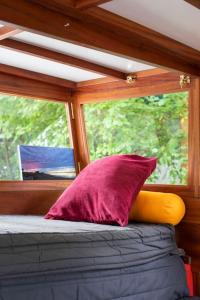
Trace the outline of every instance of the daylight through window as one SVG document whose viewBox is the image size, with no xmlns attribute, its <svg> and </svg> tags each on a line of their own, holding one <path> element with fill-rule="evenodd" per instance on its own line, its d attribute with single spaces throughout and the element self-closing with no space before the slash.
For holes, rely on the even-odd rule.
<svg viewBox="0 0 200 300">
<path fill-rule="evenodd" d="M 133 153 L 146 156 L 156 156 L 158 159 L 157 169 L 148 181 L 148 183 L 171 184 L 179 184 L 183 185 L 187 184 L 188 156 L 188 92 L 179 92 L 181 93 L 166 94 L 136 98 L 132 98 L 125 100 L 103 102 L 99 103 L 85 104 L 84 109 L 86 128 L 89 146 L 90 158 L 92 161 L 105 156 L 114 154 Z"/>
<path fill-rule="evenodd" d="M 33 151 L 38 154 L 32 159 L 32 163 L 35 158 L 34 166 L 32 167 L 35 171 L 39 166 L 37 161 L 36 163 L 36 157 L 38 157 L 46 151 L 47 147 L 57 147 L 55 148 L 70 147 L 69 133 L 67 123 L 67 118 L 65 104 L 49 101 L 30 99 L 16 96 L 12 96 L 1 94 L 0 97 L 0 180 L 17 180 L 21 179 L 20 161 L 19 154 L 19 145 L 32 146 L 39 146 L 44 148 L 33 148 Z M 48 172 L 49 179 L 56 174 L 60 175 L 63 170 L 59 165 L 59 173 L 58 170 L 58 166 L 54 164 L 53 168 Z M 47 170 L 48 165 L 42 162 L 41 168 Z M 28 151 L 32 148 L 28 147 L 29 148 L 22 148 L 21 151 Z M 24 155 L 25 152 L 21 153 Z"/>
</svg>

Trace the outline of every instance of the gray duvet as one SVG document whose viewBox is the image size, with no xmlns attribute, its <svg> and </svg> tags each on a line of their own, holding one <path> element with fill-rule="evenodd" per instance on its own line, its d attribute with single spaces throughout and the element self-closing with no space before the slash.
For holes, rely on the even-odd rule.
<svg viewBox="0 0 200 300">
<path fill-rule="evenodd" d="M 46 220 L 38 216 L 0 216 L 0 300 L 133 300 L 176 300 L 188 296 L 185 277 L 184 267 L 176 245 L 173 227 L 168 225 L 149 225 L 135 223 L 123 228 L 117 226 L 93 224 L 89 223 Z"/>
</svg>

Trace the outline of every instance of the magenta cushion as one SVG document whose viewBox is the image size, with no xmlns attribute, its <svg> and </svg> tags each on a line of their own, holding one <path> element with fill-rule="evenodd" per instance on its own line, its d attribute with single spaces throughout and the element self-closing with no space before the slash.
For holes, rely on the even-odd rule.
<svg viewBox="0 0 200 300">
<path fill-rule="evenodd" d="M 135 155 L 114 155 L 96 161 L 88 165 L 62 194 L 57 201 L 50 209 L 45 218 L 50 219 L 57 219 L 75 221 L 85 221 L 97 223 L 112 224 L 118 223 L 122 226 L 128 225 L 128 216 L 133 202 L 144 183 L 156 167 L 156 158 L 147 158 Z"/>
</svg>

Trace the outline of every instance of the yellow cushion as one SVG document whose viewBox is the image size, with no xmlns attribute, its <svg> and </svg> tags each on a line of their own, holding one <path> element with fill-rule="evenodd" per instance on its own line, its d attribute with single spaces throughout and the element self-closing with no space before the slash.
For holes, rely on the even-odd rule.
<svg viewBox="0 0 200 300">
<path fill-rule="evenodd" d="M 157 192 L 141 191 L 138 195 L 136 201 L 134 201 L 133 205 L 129 214 L 129 221 L 134 221 L 154 223 L 166 223 L 176 225 L 180 222 L 183 217 L 185 213 L 185 205 L 182 199 L 178 195 L 170 193 L 161 193 Z"/>
</svg>

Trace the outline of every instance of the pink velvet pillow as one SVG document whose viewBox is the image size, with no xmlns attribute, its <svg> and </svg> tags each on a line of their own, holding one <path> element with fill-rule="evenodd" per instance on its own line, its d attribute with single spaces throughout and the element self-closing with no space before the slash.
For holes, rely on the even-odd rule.
<svg viewBox="0 0 200 300">
<path fill-rule="evenodd" d="M 112 224 L 118 223 L 122 226 L 126 226 L 128 223 L 128 216 L 133 202 L 145 181 L 152 173 L 156 166 L 156 158 L 147 158 L 135 155 L 114 155 L 96 161 L 87 166 L 64 192 L 50 209 L 45 218 L 50 219 L 57 219 L 75 221 L 85 221 L 97 223 Z"/>
</svg>

